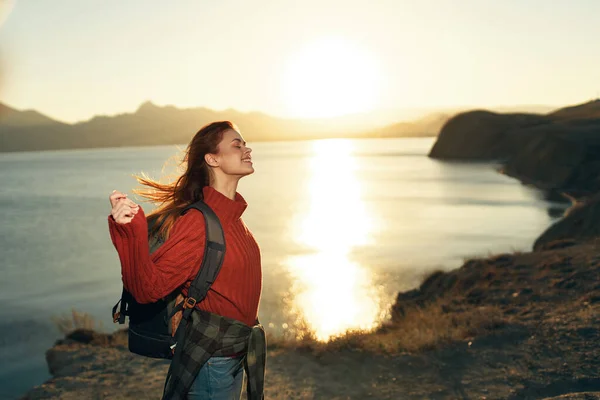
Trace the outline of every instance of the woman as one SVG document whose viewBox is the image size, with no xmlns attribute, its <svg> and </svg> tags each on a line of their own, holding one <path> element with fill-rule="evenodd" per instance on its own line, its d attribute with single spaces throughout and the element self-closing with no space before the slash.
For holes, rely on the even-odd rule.
<svg viewBox="0 0 600 400">
<path fill-rule="evenodd" d="M 188 146 L 184 160 L 185 172 L 172 184 L 162 184 L 145 177 L 135 177 L 149 189 L 134 192 L 161 205 L 147 217 L 156 218 L 159 234 L 167 240 L 149 256 L 147 222 L 143 209 L 117 190 L 109 195 L 112 210 L 108 218 L 111 238 L 121 259 L 123 286 L 141 303 L 155 302 L 179 289 L 186 295 L 191 282 L 198 273 L 204 252 L 205 240 L 205 219 L 198 210 L 192 209 L 180 217 L 180 212 L 188 205 L 201 199 L 212 208 L 221 222 L 227 247 L 220 272 L 204 300 L 196 305 L 197 309 L 219 316 L 230 323 L 250 327 L 256 324 L 262 285 L 260 251 L 255 239 L 240 217 L 248 205 L 237 191 L 239 179 L 254 172 L 250 150 L 235 124 L 227 121 L 210 123 L 198 131 Z M 203 365 L 189 388 L 172 390 L 189 390 L 186 397 L 193 400 L 208 399 L 240 399 L 242 385 L 244 353 L 224 356 L 212 356 Z"/>
</svg>

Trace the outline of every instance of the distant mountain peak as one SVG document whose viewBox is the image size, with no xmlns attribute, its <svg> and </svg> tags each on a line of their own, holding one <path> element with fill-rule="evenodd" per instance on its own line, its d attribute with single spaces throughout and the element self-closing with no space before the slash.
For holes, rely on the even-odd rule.
<svg viewBox="0 0 600 400">
<path fill-rule="evenodd" d="M 6 114 L 10 113 L 17 112 L 17 110 L 5 104 L 0 102 L 0 116 L 3 116 L 1 115 Z"/>
<path fill-rule="evenodd" d="M 147 100 L 149 101 L 146 101 L 139 106 L 136 112 L 153 112 L 161 108 L 152 102 L 153 101 Z"/>
<path fill-rule="evenodd" d="M 18 127 L 47 126 L 45 125 L 66 125 L 64 124 L 34 110 L 29 109 L 27 110 L 19 110 L 0 102 L 0 124 L 5 126 Z"/>
</svg>

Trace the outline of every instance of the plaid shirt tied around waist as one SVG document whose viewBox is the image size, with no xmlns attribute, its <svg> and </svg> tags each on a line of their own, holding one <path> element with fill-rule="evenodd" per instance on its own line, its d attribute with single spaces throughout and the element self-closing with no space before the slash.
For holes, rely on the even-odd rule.
<svg viewBox="0 0 600 400">
<path fill-rule="evenodd" d="M 184 400 L 201 368 L 213 356 L 233 356 L 245 353 L 244 366 L 247 378 L 247 389 L 248 400 L 264 400 L 264 381 L 266 362 L 266 339 L 264 329 L 260 324 L 250 327 L 239 321 L 201 310 L 195 309 L 185 329 L 183 344 L 178 343 L 166 379 L 162 400 Z"/>
</svg>

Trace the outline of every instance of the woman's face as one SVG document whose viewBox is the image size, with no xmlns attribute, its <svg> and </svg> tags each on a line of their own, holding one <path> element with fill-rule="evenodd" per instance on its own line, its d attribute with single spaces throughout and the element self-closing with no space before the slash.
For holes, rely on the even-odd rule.
<svg viewBox="0 0 600 400">
<path fill-rule="evenodd" d="M 227 175 L 244 176 L 251 174 L 255 171 L 251 159 L 251 153 L 252 149 L 246 146 L 246 143 L 240 133 L 232 129 L 228 129 L 223 133 L 223 137 L 218 146 L 219 152 L 213 156 L 217 162 L 220 169 Z"/>
</svg>

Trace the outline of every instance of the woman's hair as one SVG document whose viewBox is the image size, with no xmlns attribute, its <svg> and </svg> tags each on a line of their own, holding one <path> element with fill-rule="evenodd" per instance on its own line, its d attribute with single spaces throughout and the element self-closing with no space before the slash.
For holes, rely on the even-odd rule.
<svg viewBox="0 0 600 400">
<path fill-rule="evenodd" d="M 152 227 L 152 233 L 157 234 L 163 238 L 167 238 L 181 212 L 186 206 L 203 198 L 202 188 L 211 184 L 211 171 L 205 160 L 205 154 L 216 154 L 224 132 L 229 129 L 239 131 L 236 125 L 229 121 L 221 121 L 211 123 L 203 127 L 196 133 L 186 149 L 181 165 L 185 172 L 174 182 L 163 184 L 150 178 L 144 174 L 140 176 L 134 175 L 137 181 L 146 188 L 132 190 L 136 194 L 147 199 L 151 202 L 160 205 L 146 216 Z"/>
</svg>

